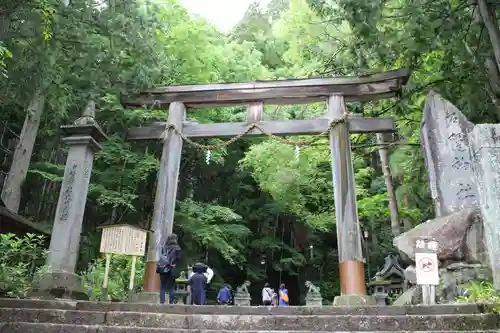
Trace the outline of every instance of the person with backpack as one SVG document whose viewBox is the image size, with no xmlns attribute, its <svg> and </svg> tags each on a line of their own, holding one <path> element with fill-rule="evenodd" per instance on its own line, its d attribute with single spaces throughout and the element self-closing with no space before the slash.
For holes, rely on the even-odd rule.
<svg viewBox="0 0 500 333">
<path fill-rule="evenodd" d="M 165 304 L 166 300 L 166 295 L 167 289 L 169 294 L 169 304 L 173 304 L 175 299 L 174 289 L 175 287 L 175 281 L 178 277 L 178 273 L 177 266 L 180 261 L 182 251 L 178 243 L 178 238 L 176 234 L 173 233 L 168 236 L 164 245 L 161 250 L 156 272 L 160 275 L 160 304 Z"/>
<path fill-rule="evenodd" d="M 264 287 L 262 290 L 262 302 L 264 306 L 271 306 L 272 304 L 272 299 L 274 291 L 271 289 L 269 283 L 265 283 Z"/>
<path fill-rule="evenodd" d="M 285 286 L 286 285 L 282 283 L 280 286 L 279 295 L 279 306 L 289 306 L 289 300 L 288 291 Z"/>
<path fill-rule="evenodd" d="M 218 302 L 222 305 L 229 305 L 232 299 L 231 292 L 227 284 L 225 283 L 224 285 L 219 291 L 217 298 Z"/>
</svg>

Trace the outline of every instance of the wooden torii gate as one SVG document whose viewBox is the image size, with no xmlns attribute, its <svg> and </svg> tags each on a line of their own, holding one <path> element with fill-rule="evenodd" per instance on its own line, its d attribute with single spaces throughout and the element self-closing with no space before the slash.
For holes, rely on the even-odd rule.
<svg viewBox="0 0 500 333">
<path fill-rule="evenodd" d="M 155 240 L 149 242 L 144 288 L 145 292 L 158 292 L 159 280 L 155 270 L 159 248 L 166 236 L 172 232 L 181 154 L 183 141 L 181 134 L 188 138 L 232 137 L 246 131 L 248 136 L 259 136 L 265 132 L 280 136 L 316 134 L 325 132 L 329 134 L 332 163 L 341 288 L 342 295 L 367 295 L 364 274 L 364 261 L 356 200 L 354 174 L 351 156 L 350 133 L 382 133 L 396 131 L 393 118 L 347 118 L 345 102 L 354 101 L 371 101 L 395 96 L 411 75 L 408 69 L 400 69 L 368 76 L 270 81 L 172 86 L 161 86 L 154 89 L 125 97 L 123 104 L 128 107 L 153 106 L 169 110 L 168 121 L 147 127 L 131 128 L 128 133 L 129 140 L 164 140 L 157 185 L 152 227 L 155 233 Z M 326 117 L 308 120 L 264 121 L 263 116 L 263 104 L 298 104 L 315 102 L 327 100 L 328 110 Z M 248 104 L 247 121 L 240 123 L 222 123 L 200 124 L 186 121 L 186 108 L 200 108 L 237 105 Z"/>
</svg>

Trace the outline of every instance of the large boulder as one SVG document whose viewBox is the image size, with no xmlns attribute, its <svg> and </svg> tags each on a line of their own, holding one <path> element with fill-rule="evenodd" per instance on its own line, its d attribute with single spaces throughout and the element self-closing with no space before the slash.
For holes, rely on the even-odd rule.
<svg viewBox="0 0 500 333">
<path fill-rule="evenodd" d="M 439 246 L 437 254 L 440 261 L 445 263 L 461 261 L 469 263 L 476 263 L 478 262 L 487 263 L 487 253 L 484 241 L 484 234 L 481 214 L 479 209 L 475 208 L 465 208 L 455 213 L 445 216 L 429 220 L 402 234 L 394 239 L 394 246 L 400 251 L 407 255 L 411 260 L 415 260 L 414 246 L 417 239 L 424 237 L 432 237 L 438 242 Z"/>
</svg>

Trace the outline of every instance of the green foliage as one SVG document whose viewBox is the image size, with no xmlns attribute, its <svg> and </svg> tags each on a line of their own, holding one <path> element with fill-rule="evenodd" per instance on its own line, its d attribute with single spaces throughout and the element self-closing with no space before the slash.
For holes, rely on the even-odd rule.
<svg viewBox="0 0 500 333">
<path fill-rule="evenodd" d="M 41 273 L 44 269 L 43 264 L 47 254 L 46 247 L 46 238 L 43 236 L 39 236 L 32 234 L 28 234 L 23 237 L 17 237 L 12 234 L 0 234 L 0 295 L 10 297 L 25 297 L 32 285 L 35 276 Z"/>
<path fill-rule="evenodd" d="M 107 288 L 108 300 L 119 301 L 124 301 L 128 300 L 129 294 L 129 286 L 132 263 L 132 256 L 113 255 L 110 262 L 109 279 Z M 84 288 L 91 300 L 102 300 L 102 288 L 106 263 L 106 259 L 101 257 L 90 263 L 88 268 L 81 274 Z M 143 259 L 138 259 L 136 265 L 134 279 L 134 292 L 140 292 L 143 284 L 144 272 L 145 265 Z"/>
<path fill-rule="evenodd" d="M 242 224 L 241 217 L 229 208 L 220 206 L 195 202 L 189 199 L 180 202 L 180 210 L 176 216 L 176 220 L 179 228 L 187 239 L 191 240 L 190 244 L 185 244 L 186 250 L 190 252 L 199 251 L 207 251 L 212 250 L 220 254 L 222 258 L 230 264 L 241 267 L 247 261 L 243 253 L 247 244 L 247 239 L 251 232 L 248 227 Z"/>
<path fill-rule="evenodd" d="M 5 59 L 13 57 L 12 56 L 12 53 L 5 47 L 3 42 L 0 41 L 0 73 L 4 78 L 8 78 Z"/>
<path fill-rule="evenodd" d="M 472 281 L 463 286 L 467 291 L 468 296 L 463 296 L 456 299 L 456 303 L 470 303 L 493 304 L 493 310 L 500 314 L 500 294 L 494 287 L 492 281 Z"/>
</svg>

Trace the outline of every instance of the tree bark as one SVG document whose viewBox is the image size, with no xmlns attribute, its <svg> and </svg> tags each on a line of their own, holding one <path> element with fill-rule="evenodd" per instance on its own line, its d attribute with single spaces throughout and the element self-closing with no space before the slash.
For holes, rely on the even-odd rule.
<svg viewBox="0 0 500 333">
<path fill-rule="evenodd" d="M 500 71 L 500 30 L 496 21 L 496 15 L 494 6 L 485 0 L 477 0 L 478 9 L 487 32 L 489 37 L 495 58 L 498 70 Z"/>
<path fill-rule="evenodd" d="M 26 116 L 20 137 L 13 155 L 12 164 L 3 186 L 1 197 L 6 207 L 17 214 L 19 210 L 22 192 L 22 186 L 25 180 L 28 171 L 33 150 L 39 127 L 41 117 L 44 109 L 46 97 L 42 92 L 38 90 L 34 94 L 26 110 Z"/>
<path fill-rule="evenodd" d="M 406 232 L 414 228 L 413 224 L 411 222 L 411 220 L 407 218 L 403 218 L 403 223 L 404 231 Z M 409 207 L 409 201 L 407 197 L 406 196 L 402 198 L 404 206 Z"/>
<path fill-rule="evenodd" d="M 395 193 L 394 187 L 392 181 L 392 177 L 391 172 L 389 166 L 389 155 L 388 148 L 385 144 L 384 134 L 378 132 L 376 135 L 377 140 L 377 144 L 380 145 L 378 149 L 379 154 L 384 178 L 388 196 L 390 214 L 391 222 L 391 229 L 394 236 L 395 237 L 401 234 L 401 226 L 398 209 L 397 200 Z"/>
</svg>

